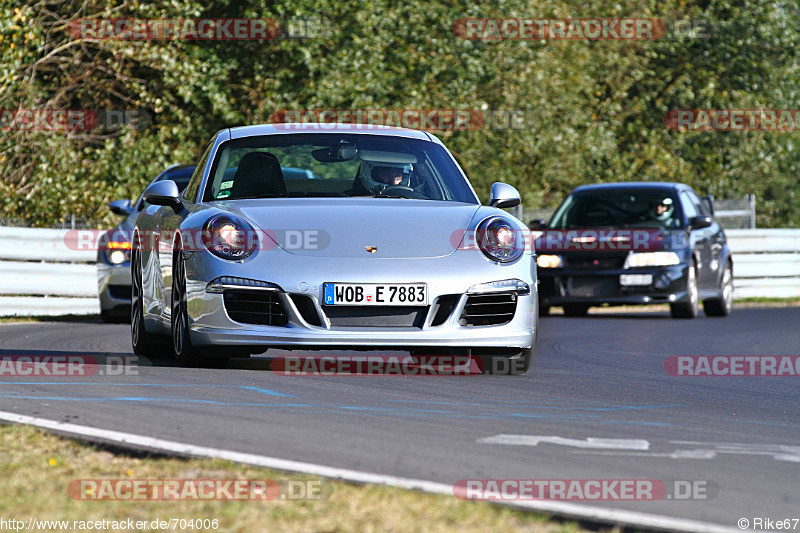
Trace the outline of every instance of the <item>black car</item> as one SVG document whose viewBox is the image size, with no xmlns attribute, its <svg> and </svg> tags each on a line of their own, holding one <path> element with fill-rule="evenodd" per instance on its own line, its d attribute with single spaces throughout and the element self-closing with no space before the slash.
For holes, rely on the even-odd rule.
<svg viewBox="0 0 800 533">
<path fill-rule="evenodd" d="M 673 318 L 694 318 L 698 313 L 698 302 L 702 301 L 707 316 L 726 316 L 730 313 L 733 289 L 733 263 L 724 232 L 713 217 L 713 197 L 701 197 L 689 186 L 678 183 L 641 183 L 614 183 L 583 186 L 574 189 L 557 210 L 549 223 L 539 220 L 532 221 L 536 245 L 539 283 L 540 314 L 548 314 L 550 306 L 562 306 L 567 316 L 585 316 L 591 306 L 668 303 Z"/>
</svg>

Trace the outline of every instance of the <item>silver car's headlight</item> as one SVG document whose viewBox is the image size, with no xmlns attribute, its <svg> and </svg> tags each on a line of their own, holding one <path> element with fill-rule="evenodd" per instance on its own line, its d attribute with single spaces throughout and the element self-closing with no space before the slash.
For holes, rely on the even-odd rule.
<svg viewBox="0 0 800 533">
<path fill-rule="evenodd" d="M 481 222 L 477 228 L 478 244 L 483 253 L 492 260 L 503 263 L 512 262 L 518 259 L 523 253 L 525 249 L 524 237 L 514 224 L 502 217 L 491 217 Z"/>
<path fill-rule="evenodd" d="M 211 252 L 221 258 L 231 260 L 240 260 L 249 256 L 255 249 L 258 243 L 258 239 L 252 227 L 242 220 L 227 215 L 218 215 L 208 220 L 203 227 L 203 232 L 206 248 Z"/>
<path fill-rule="evenodd" d="M 680 258 L 676 252 L 659 251 L 661 252 L 649 252 L 637 253 L 631 252 L 627 257 L 623 268 L 647 267 L 658 266 L 667 266 L 680 264 Z"/>
</svg>

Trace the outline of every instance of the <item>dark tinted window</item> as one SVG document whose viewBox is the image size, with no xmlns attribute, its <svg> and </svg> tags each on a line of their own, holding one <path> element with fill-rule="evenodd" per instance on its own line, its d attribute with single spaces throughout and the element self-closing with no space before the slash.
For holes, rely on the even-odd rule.
<svg viewBox="0 0 800 533">
<path fill-rule="evenodd" d="M 549 226 L 556 229 L 620 227 L 651 227 L 672 228 L 681 227 L 681 211 L 674 191 L 653 189 L 636 189 L 631 188 L 587 191 L 571 194 L 557 210 Z"/>
</svg>

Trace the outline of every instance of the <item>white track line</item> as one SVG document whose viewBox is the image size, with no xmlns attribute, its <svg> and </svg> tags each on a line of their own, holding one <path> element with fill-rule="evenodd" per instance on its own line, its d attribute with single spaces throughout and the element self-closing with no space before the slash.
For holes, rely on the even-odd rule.
<svg viewBox="0 0 800 533">
<path fill-rule="evenodd" d="M 108 430 L 0 411 L 0 420 L 39 427 L 60 433 L 82 437 L 91 440 L 188 456 L 217 458 L 256 466 L 315 475 L 359 483 L 371 483 L 453 496 L 453 487 L 446 484 L 422 480 L 384 475 L 246 453 L 182 443 L 128 433 Z M 740 531 L 713 523 L 675 518 L 666 516 L 633 511 L 609 509 L 574 503 L 551 501 L 521 501 L 517 502 L 502 502 L 514 506 L 576 519 L 593 520 L 670 531 L 708 533 Z"/>
</svg>

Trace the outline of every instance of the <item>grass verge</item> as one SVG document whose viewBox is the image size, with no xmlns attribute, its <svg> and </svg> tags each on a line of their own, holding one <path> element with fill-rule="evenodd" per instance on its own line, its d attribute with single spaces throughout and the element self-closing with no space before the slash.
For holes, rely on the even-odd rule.
<svg viewBox="0 0 800 533">
<path fill-rule="evenodd" d="M 319 479 L 309 475 L 291 474 L 214 459 L 188 459 L 154 456 L 139 456 L 116 453 L 71 439 L 62 438 L 30 426 L 4 425 L 0 427 L 0 475 L 3 491 L 0 501 L 0 515 L 6 519 L 28 520 L 117 521 L 144 521 L 176 519 L 218 519 L 220 532 L 303 531 L 343 532 L 414 531 L 443 532 L 497 531 L 566 532 L 585 531 L 575 523 L 551 521 L 543 515 L 482 502 L 463 501 L 454 497 L 373 485 L 360 485 L 323 480 L 327 498 L 314 500 L 230 501 L 85 501 L 72 499 L 66 490 L 71 480 L 82 479 L 256 479 L 306 481 Z M 77 531 L 73 526 L 59 531 Z M 136 531 L 163 531 L 159 529 L 144 529 Z"/>
</svg>

